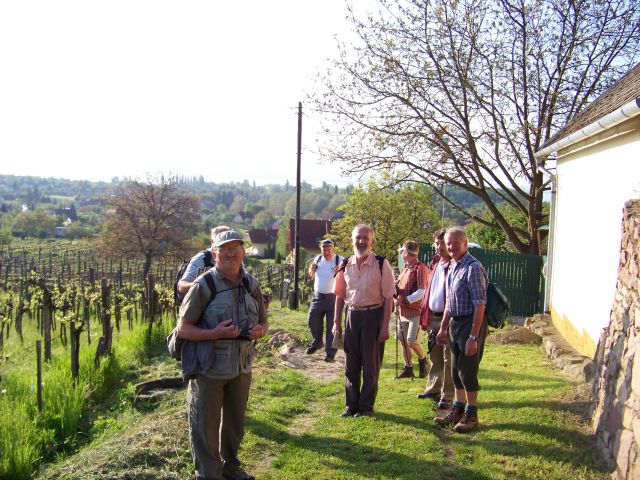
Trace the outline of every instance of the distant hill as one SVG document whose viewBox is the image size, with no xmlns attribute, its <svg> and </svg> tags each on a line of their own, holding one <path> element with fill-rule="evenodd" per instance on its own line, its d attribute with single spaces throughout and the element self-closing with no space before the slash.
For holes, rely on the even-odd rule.
<svg viewBox="0 0 640 480">
<path fill-rule="evenodd" d="M 276 228 L 295 216 L 296 188 L 288 182 L 282 185 L 257 185 L 247 179 L 243 182 L 221 183 L 206 182 L 203 177 L 177 177 L 171 178 L 187 192 L 196 195 L 200 200 L 202 208 L 202 232 L 216 225 L 225 224 L 241 229 L 260 228 Z M 113 190 L 130 179 L 114 177 L 111 182 L 98 182 L 29 176 L 0 175 L 0 218 L 3 228 L 7 229 L 12 219 L 19 211 L 44 209 L 54 214 L 62 208 L 75 207 L 80 224 L 87 227 L 78 234 L 86 233 L 93 234 L 98 233 L 103 218 L 106 200 Z M 319 188 L 303 182 L 301 192 L 301 217 L 312 219 L 336 220 L 342 216 L 338 208 L 346 202 L 352 186 L 341 187 L 324 183 Z M 478 213 L 484 210 L 484 204 L 479 197 L 459 188 L 448 187 L 446 193 L 459 205 L 471 212 Z M 464 224 L 468 221 L 463 215 L 438 197 L 434 195 L 434 201 L 446 224 Z M 64 215 L 59 215 L 58 224 L 65 220 Z"/>
</svg>

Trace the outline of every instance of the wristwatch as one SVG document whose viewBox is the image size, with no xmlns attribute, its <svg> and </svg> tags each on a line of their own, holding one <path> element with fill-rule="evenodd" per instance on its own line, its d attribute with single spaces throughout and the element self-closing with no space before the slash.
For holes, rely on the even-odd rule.
<svg viewBox="0 0 640 480">
<path fill-rule="evenodd" d="M 469 335 L 469 339 L 476 341 L 478 340 L 478 337 L 473 335 Z"/>
</svg>

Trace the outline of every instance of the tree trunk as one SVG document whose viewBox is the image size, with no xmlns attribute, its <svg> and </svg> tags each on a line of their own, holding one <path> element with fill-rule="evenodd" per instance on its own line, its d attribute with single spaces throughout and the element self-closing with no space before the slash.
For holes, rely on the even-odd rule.
<svg viewBox="0 0 640 480">
<path fill-rule="evenodd" d="M 151 269 L 152 260 L 152 256 L 150 253 L 146 253 L 145 256 L 145 261 L 143 269 L 143 277 L 141 278 L 145 279 L 147 278 Z"/>
<path fill-rule="evenodd" d="M 96 368 L 99 366 L 100 358 L 111 354 L 113 328 L 111 325 L 111 314 L 110 310 L 111 306 L 111 285 L 108 285 L 106 279 L 102 279 L 101 287 L 102 313 L 102 336 L 99 340 L 94 361 Z"/>
<path fill-rule="evenodd" d="M 148 275 L 146 285 L 147 289 L 147 304 L 146 304 L 148 323 L 148 333 L 150 334 L 157 315 L 157 296 L 155 290 L 155 279 L 153 275 Z"/>
</svg>

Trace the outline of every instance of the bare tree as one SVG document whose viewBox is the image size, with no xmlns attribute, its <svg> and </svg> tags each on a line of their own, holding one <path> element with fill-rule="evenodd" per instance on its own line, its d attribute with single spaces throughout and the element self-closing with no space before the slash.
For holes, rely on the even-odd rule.
<svg viewBox="0 0 640 480">
<path fill-rule="evenodd" d="M 342 163 L 345 173 L 358 174 L 374 170 L 392 169 L 406 181 L 417 181 L 429 185 L 449 203 L 479 223 L 503 230 L 519 252 L 540 253 L 538 230 L 541 224 L 543 193 L 548 187 L 532 154 L 582 108 L 627 71 L 638 60 L 640 33 L 639 2 L 630 0 L 379 0 L 380 12 L 360 16 L 350 9 L 350 19 L 359 40 L 354 44 L 340 44 L 340 54 L 322 80 L 324 92 L 314 98 L 316 107 L 324 114 L 324 126 L 332 139 L 321 151 L 328 159 Z M 445 185 L 455 185 L 480 197 L 493 216 L 493 221 L 470 213 L 447 197 Z M 504 201 L 528 218 L 527 230 L 510 223 L 497 207 Z"/>
<path fill-rule="evenodd" d="M 114 211 L 103 226 L 102 242 L 105 249 L 113 254 L 125 256 L 141 256 L 145 259 L 143 277 L 147 277 L 154 258 L 176 257 L 182 255 L 189 247 L 189 241 L 197 230 L 200 219 L 200 203 L 195 197 L 181 193 L 175 183 L 162 178 L 158 181 L 150 180 L 146 182 L 131 181 L 118 190 L 109 202 Z"/>
</svg>

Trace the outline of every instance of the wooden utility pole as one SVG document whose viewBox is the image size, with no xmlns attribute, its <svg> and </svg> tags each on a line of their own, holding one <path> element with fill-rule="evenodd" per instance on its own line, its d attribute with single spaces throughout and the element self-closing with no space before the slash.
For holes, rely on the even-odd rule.
<svg viewBox="0 0 640 480">
<path fill-rule="evenodd" d="M 296 204 L 295 231 L 295 252 L 294 275 L 294 297 L 291 305 L 293 309 L 298 309 L 299 288 L 299 257 L 300 245 L 299 232 L 300 210 L 301 186 L 301 150 L 302 128 L 302 103 L 298 102 L 298 121 L 297 144 L 297 170 L 296 193 Z"/>
</svg>

